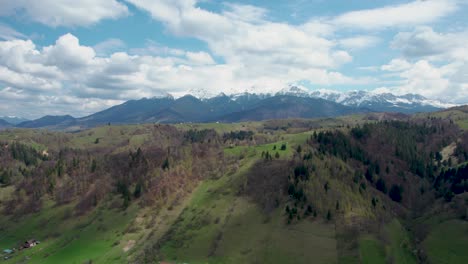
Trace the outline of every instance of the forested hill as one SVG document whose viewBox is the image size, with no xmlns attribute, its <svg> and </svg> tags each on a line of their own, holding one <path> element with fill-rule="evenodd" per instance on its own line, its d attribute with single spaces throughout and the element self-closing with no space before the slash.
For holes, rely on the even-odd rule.
<svg viewBox="0 0 468 264">
<path fill-rule="evenodd" d="M 27 129 L 7 130 L 0 132 L 0 248 L 13 248 L 29 239 L 37 239 L 42 242 L 36 247 L 11 253 L 5 263 L 15 263 L 27 260 L 37 263 L 58 263 L 65 260 L 71 263 L 147 263 L 163 261 L 178 263 L 310 263 L 311 258 L 318 263 L 463 263 L 467 258 L 468 237 L 459 235 L 467 232 L 468 171 L 468 117 L 463 110 L 455 110 L 411 116 L 392 114 L 355 115 L 332 119 L 291 119 L 229 124 L 129 125 L 108 125 L 75 133 L 66 133 Z"/>
</svg>

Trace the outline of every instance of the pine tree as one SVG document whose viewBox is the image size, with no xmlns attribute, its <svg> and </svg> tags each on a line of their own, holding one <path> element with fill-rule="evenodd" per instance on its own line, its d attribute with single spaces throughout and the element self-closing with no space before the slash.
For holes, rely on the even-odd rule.
<svg viewBox="0 0 468 264">
<path fill-rule="evenodd" d="M 169 167 L 170 167 L 168 158 L 166 158 L 163 163 L 162 165 L 162 169 L 165 170 L 169 169 Z"/>
<path fill-rule="evenodd" d="M 299 144 L 296 151 L 299 153 L 303 152 L 302 151 L 302 149 L 300 145 Z"/>
</svg>

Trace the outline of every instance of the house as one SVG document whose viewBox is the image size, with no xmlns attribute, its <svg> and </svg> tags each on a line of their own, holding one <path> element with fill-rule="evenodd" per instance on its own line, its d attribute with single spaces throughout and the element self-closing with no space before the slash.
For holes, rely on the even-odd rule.
<svg viewBox="0 0 468 264">
<path fill-rule="evenodd" d="M 30 248 L 36 246 L 38 243 L 39 242 L 34 239 L 30 239 L 30 240 L 25 241 L 23 245 L 23 248 Z"/>
</svg>

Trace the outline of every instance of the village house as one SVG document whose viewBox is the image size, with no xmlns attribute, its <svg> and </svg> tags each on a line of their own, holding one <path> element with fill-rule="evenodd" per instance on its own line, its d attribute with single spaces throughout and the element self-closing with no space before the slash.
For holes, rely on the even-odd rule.
<svg viewBox="0 0 468 264">
<path fill-rule="evenodd" d="M 30 239 L 30 240 L 25 241 L 22 247 L 24 249 L 30 248 L 36 246 L 39 242 L 34 239 Z"/>
</svg>

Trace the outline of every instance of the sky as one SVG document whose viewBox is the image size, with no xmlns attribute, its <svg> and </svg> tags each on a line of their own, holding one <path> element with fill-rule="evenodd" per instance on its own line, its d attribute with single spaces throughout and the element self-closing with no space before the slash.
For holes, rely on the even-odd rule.
<svg viewBox="0 0 468 264">
<path fill-rule="evenodd" d="M 273 93 L 289 85 L 300 84 L 311 90 L 323 89 L 340 91 L 361 90 L 399 94 L 414 93 L 452 103 L 468 103 L 468 0 L 367 0 L 256 0 L 219 1 L 206 0 L 0 0 L 0 116 L 16 116 L 35 118 L 45 115 L 70 115 L 81 117 L 129 100 L 171 94 L 176 97 L 188 94 L 203 94 L 211 96 L 244 92 Z"/>
</svg>

